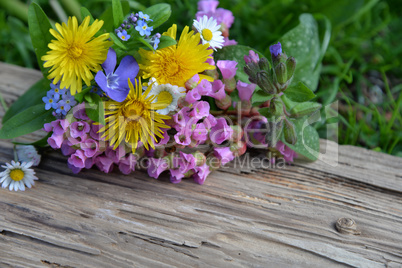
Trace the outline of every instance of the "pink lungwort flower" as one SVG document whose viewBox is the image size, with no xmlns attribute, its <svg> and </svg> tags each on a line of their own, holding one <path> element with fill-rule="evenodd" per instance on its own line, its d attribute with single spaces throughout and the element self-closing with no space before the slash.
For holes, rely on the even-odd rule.
<svg viewBox="0 0 402 268">
<path fill-rule="evenodd" d="M 214 154 L 220 161 L 221 159 L 221 164 L 222 166 L 229 162 L 233 160 L 235 156 L 234 155 L 232 151 L 231 152 L 230 147 L 218 147 L 214 148 Z"/>
<path fill-rule="evenodd" d="M 194 169 L 196 173 L 193 176 L 194 181 L 197 183 L 202 185 L 205 181 L 210 172 L 211 172 L 208 165 L 204 163 L 204 164 L 200 166 L 196 166 Z"/>
<path fill-rule="evenodd" d="M 250 101 L 254 91 L 256 87 L 256 84 L 250 84 L 242 82 L 239 80 L 238 79 L 237 86 L 240 100 L 245 101 Z"/>
<path fill-rule="evenodd" d="M 76 138 L 81 136 L 90 131 L 90 126 L 87 122 L 83 121 L 75 121 L 77 122 L 73 122 L 70 127 L 70 133 L 71 137 Z"/>
<path fill-rule="evenodd" d="M 252 50 L 250 50 L 248 55 L 245 55 L 244 58 L 244 62 L 245 60 L 246 64 L 252 62 L 256 63 L 257 65 L 259 61 L 259 55 Z"/>
<path fill-rule="evenodd" d="M 228 125 L 226 119 L 221 117 L 217 119 L 217 124 L 213 127 L 211 128 L 210 137 L 211 141 L 217 144 L 221 144 L 226 140 L 232 139 L 231 138 L 233 133 L 233 129 Z"/>
<path fill-rule="evenodd" d="M 87 157 L 85 155 L 83 150 L 79 149 L 74 153 L 72 154 L 68 160 L 68 163 L 73 166 L 79 168 L 84 168 L 85 166 L 85 161 Z"/>
<path fill-rule="evenodd" d="M 160 175 L 162 172 L 166 171 L 169 167 L 169 165 L 166 159 L 162 158 L 149 158 L 149 163 L 147 171 L 149 176 L 154 178 L 157 179 Z"/>
<path fill-rule="evenodd" d="M 222 74 L 223 79 L 231 79 L 235 76 L 237 69 L 236 64 L 237 66 L 237 62 L 236 61 L 224 60 L 220 60 L 217 62 L 217 66 L 220 70 Z"/>
</svg>

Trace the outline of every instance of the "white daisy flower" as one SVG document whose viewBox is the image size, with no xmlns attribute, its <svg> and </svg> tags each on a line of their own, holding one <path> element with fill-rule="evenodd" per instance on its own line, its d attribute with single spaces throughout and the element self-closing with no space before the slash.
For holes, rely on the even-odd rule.
<svg viewBox="0 0 402 268">
<path fill-rule="evenodd" d="M 40 156 L 34 146 L 30 145 L 17 145 L 16 148 L 17 154 L 19 161 L 26 162 L 33 162 L 32 166 L 38 166 L 40 162 L 41 158 L 41 154 Z"/>
<path fill-rule="evenodd" d="M 0 181 L 2 188 L 9 187 L 10 192 L 11 190 L 17 191 L 19 190 L 24 191 L 26 185 L 29 189 L 34 185 L 34 181 L 39 179 L 35 176 L 35 171 L 30 168 L 34 162 L 21 162 L 23 163 L 11 161 L 11 164 L 7 163 L 5 167 L 4 164 L 2 167 L 7 169 L 0 173 Z"/>
<path fill-rule="evenodd" d="M 220 30 L 221 26 L 217 25 L 217 21 L 212 17 L 208 18 L 205 14 L 199 21 L 195 20 L 194 21 L 193 25 L 200 34 L 202 41 L 202 45 L 207 43 L 211 46 L 210 47 L 216 50 L 216 48 L 222 48 L 224 41 L 224 36 L 223 38 L 222 33 Z"/>
<path fill-rule="evenodd" d="M 154 103 L 159 102 L 169 103 L 169 104 L 166 108 L 158 110 L 157 111 L 159 114 L 166 115 L 171 111 L 173 111 L 177 109 L 177 103 L 180 97 L 184 96 L 186 91 L 185 88 L 171 85 L 172 84 L 163 84 L 159 85 L 154 85 L 150 91 L 148 95 L 150 96 L 152 95 L 156 96 L 155 100 L 153 101 Z"/>
</svg>

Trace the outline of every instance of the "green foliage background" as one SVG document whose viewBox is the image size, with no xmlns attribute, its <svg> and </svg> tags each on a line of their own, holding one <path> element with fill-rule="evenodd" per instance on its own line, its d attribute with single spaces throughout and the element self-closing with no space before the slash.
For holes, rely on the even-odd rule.
<svg viewBox="0 0 402 268">
<path fill-rule="evenodd" d="M 342 144 L 357 145 L 395 155 L 402 156 L 402 118 L 401 114 L 402 98 L 402 71 L 401 67 L 402 55 L 402 17 L 402 6 L 398 0 L 355 0 L 323 1 L 307 0 L 300 1 L 294 0 L 221 0 L 219 7 L 231 10 L 235 17 L 235 22 L 230 31 L 230 38 L 236 40 L 239 44 L 251 46 L 265 55 L 269 54 L 269 46 L 281 39 L 284 34 L 299 24 L 299 14 L 310 13 L 317 19 L 321 44 L 330 36 L 328 50 L 318 58 L 323 61 L 317 91 L 318 101 L 339 111 L 339 116 L 317 122 L 315 125 L 321 137 L 335 140 Z M 11 0 L 0 0 L 0 61 L 38 69 L 27 27 L 27 10 L 31 1 Z M 85 6 L 95 17 L 100 17 L 104 10 L 111 5 L 111 1 L 101 0 L 36 0 L 50 18 L 52 23 L 66 20 L 68 16 L 80 14 L 79 6 Z M 149 1 L 129 1 L 130 8 L 134 11 L 142 10 L 151 5 L 166 2 L 172 6 L 172 15 L 167 23 L 157 30 L 162 33 L 171 23 L 177 23 L 180 29 L 191 24 L 197 9 L 197 0 L 171 0 L 167 1 L 151 0 Z M 331 109 L 323 109 L 322 117 L 325 118 L 325 111 Z M 334 116 L 327 113 L 327 118 Z"/>
</svg>

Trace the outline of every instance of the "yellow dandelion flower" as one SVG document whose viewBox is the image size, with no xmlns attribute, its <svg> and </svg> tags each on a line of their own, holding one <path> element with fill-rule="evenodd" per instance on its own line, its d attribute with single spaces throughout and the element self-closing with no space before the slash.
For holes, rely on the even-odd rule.
<svg viewBox="0 0 402 268">
<path fill-rule="evenodd" d="M 105 119 L 106 125 L 98 131 L 103 133 L 102 137 L 105 137 L 115 149 L 121 144 L 123 140 L 132 147 L 132 152 L 134 153 L 137 147 L 138 141 L 141 141 L 147 150 L 150 147 L 155 148 L 154 141 L 158 139 L 155 137 L 163 138 L 163 129 L 169 129 L 170 127 L 166 125 L 163 120 L 170 119 L 170 116 L 158 114 L 155 110 L 163 109 L 167 107 L 170 103 L 160 103 L 162 102 L 152 103 L 156 97 L 152 95 L 148 96 L 152 87 L 148 87 L 146 91 L 142 94 L 142 88 L 141 81 L 135 80 L 135 88 L 128 78 L 128 84 L 130 88 L 130 91 L 127 97 L 123 102 L 109 101 L 105 101 Z"/>
<path fill-rule="evenodd" d="M 109 32 L 96 37 L 93 36 L 99 31 L 103 24 L 103 20 L 95 20 L 89 27 L 90 18 L 88 15 L 78 27 L 77 17 L 70 17 L 66 26 L 65 22 L 61 25 L 57 23 L 55 24 L 57 31 L 50 29 L 50 33 L 57 39 L 51 41 L 48 46 L 51 50 L 41 58 L 44 62 L 44 68 L 50 67 L 48 78 L 53 79 L 53 83 L 56 84 L 61 80 L 60 88 L 70 88 L 72 95 L 82 90 L 82 79 L 88 87 L 94 77 L 92 73 L 101 70 L 101 64 L 105 61 L 109 47 L 112 45 L 112 41 L 106 41 L 109 37 Z"/>
<path fill-rule="evenodd" d="M 186 81 L 196 74 L 208 70 L 216 69 L 214 68 L 216 67 L 206 63 L 206 60 L 211 57 L 212 50 L 208 50 L 209 44 L 204 45 L 200 44 L 200 33 L 194 34 L 194 31 L 189 32 L 189 28 L 187 25 L 183 31 L 177 44 L 158 50 L 155 52 L 142 49 L 139 51 L 141 58 L 140 70 L 141 68 L 144 79 L 154 77 L 158 84 L 169 84 L 184 87 Z M 175 24 L 167 30 L 167 32 L 162 34 L 176 39 L 177 25 Z M 207 79 L 210 81 L 214 81 L 211 77 L 204 75 L 200 75 L 200 79 Z"/>
</svg>

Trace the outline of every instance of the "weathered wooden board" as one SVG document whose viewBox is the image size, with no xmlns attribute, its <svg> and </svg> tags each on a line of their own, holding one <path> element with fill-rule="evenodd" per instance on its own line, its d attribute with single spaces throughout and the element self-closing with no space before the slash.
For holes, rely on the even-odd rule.
<svg viewBox="0 0 402 268">
<path fill-rule="evenodd" d="M 335 143 L 322 141 L 323 159 L 315 163 L 298 162 L 294 165 L 272 169 L 244 167 L 240 170 L 237 163 L 232 163 L 230 168 L 212 173 L 203 187 L 187 180 L 177 185 L 169 183 L 167 178 L 159 180 L 150 179 L 144 171 L 128 176 L 116 172 L 106 175 L 97 170 L 86 170 L 74 176 L 67 167 L 66 158 L 57 152 L 47 153 L 39 167 L 35 169 L 40 179 L 33 188 L 23 192 L 11 192 L 0 188 L 0 267 L 210 267 L 292 267 L 296 266 L 313 267 L 402 267 L 402 159 L 350 146 L 339 146 Z M 0 91 L 8 103 L 14 101 L 23 91 L 41 77 L 39 72 L 0 63 Z M 360 235 L 342 234 L 335 229 L 335 222 L 342 217 L 355 219 Z M 0 144 L 0 163 L 12 160 L 11 142 L 2 140 Z"/>
</svg>

